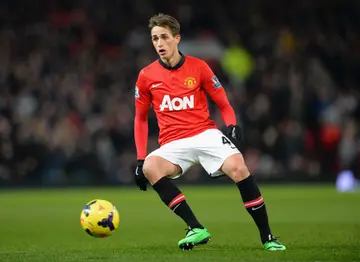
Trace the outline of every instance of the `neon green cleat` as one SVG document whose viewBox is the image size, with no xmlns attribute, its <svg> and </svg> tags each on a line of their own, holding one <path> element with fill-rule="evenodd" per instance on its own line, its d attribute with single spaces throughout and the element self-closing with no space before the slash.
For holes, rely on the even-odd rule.
<svg viewBox="0 0 360 262">
<path fill-rule="evenodd" d="M 272 251 L 281 251 L 286 250 L 286 246 L 282 244 L 274 237 L 270 235 L 269 238 L 269 240 L 264 243 L 264 246 L 265 250 Z"/>
<path fill-rule="evenodd" d="M 186 237 L 178 242 L 178 245 L 180 249 L 185 250 L 190 250 L 195 246 L 202 244 L 206 244 L 211 238 L 211 236 L 205 227 L 204 229 L 197 228 L 189 229 L 191 228 L 187 229 Z"/>
</svg>

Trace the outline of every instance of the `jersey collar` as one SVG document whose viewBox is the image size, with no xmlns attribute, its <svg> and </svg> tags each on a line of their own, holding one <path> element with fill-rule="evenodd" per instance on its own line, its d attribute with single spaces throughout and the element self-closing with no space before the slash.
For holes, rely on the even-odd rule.
<svg viewBox="0 0 360 262">
<path fill-rule="evenodd" d="M 179 52 L 181 56 L 181 58 L 179 62 L 174 66 L 172 67 L 167 65 L 159 58 L 158 60 L 161 66 L 162 66 L 166 69 L 171 70 L 176 70 L 178 69 L 184 64 L 185 60 L 185 56 L 180 52 Z"/>
</svg>

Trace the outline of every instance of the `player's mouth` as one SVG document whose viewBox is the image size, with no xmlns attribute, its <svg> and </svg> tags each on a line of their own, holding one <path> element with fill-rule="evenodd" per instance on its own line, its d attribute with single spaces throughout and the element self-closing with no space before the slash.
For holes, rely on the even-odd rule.
<svg viewBox="0 0 360 262">
<path fill-rule="evenodd" d="M 158 50 L 159 55 L 163 56 L 163 54 L 164 56 L 166 52 L 165 49 L 159 49 L 159 52 Z"/>
</svg>

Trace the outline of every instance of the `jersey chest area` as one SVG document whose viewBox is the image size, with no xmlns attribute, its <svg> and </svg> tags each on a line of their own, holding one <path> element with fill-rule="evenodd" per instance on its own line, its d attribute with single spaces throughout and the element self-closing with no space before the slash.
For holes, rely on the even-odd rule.
<svg viewBox="0 0 360 262">
<path fill-rule="evenodd" d="M 152 98 L 152 104 L 155 110 L 164 111 L 178 111 L 183 110 L 194 109 L 196 105 L 200 98 L 202 92 L 200 76 L 194 72 L 190 73 L 173 71 L 167 71 L 167 73 L 157 77 L 154 76 L 150 84 L 149 88 Z"/>
<path fill-rule="evenodd" d="M 176 92 L 187 92 L 191 90 L 195 90 L 201 86 L 201 81 L 199 72 L 196 70 L 190 70 L 180 69 L 178 70 L 165 70 L 158 74 L 154 74 L 150 76 L 149 88 L 150 92 L 157 89 L 160 90 L 164 90 Z"/>
</svg>

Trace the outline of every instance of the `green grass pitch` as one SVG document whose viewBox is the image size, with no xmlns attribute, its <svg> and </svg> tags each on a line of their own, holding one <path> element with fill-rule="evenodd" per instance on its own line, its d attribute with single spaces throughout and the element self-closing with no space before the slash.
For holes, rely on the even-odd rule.
<svg viewBox="0 0 360 262">
<path fill-rule="evenodd" d="M 261 189 L 266 202 L 273 232 L 289 249 L 283 252 L 270 252 L 263 250 L 260 243 L 257 229 L 251 218 L 242 205 L 240 195 L 235 186 L 203 187 L 180 186 L 189 203 L 199 219 L 208 229 L 212 235 L 212 240 L 206 245 L 196 247 L 191 251 L 178 250 L 177 243 L 185 234 L 185 226 L 181 219 L 167 209 L 152 189 L 144 192 L 134 188 L 49 189 L 39 190 L 1 190 L 0 195 L 0 261 L 48 261 L 52 262 L 81 261 L 123 261 L 190 262 L 256 261 L 360 261 L 360 193 L 340 194 L 331 186 L 264 186 Z M 111 237 L 104 239 L 92 238 L 81 229 L 79 218 L 81 210 L 85 203 L 94 198 L 101 198 L 113 202 L 119 210 L 121 218 L 120 227 Z"/>
</svg>

